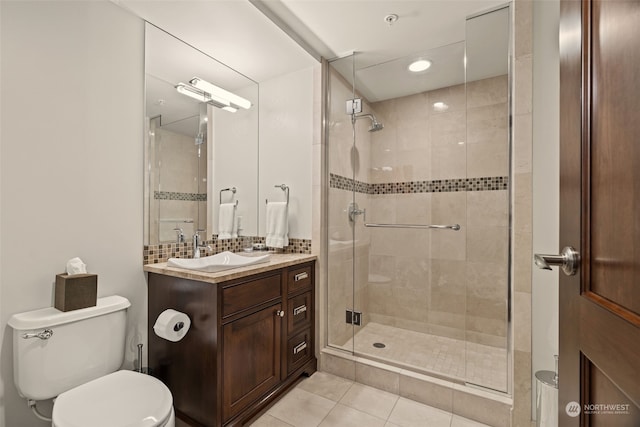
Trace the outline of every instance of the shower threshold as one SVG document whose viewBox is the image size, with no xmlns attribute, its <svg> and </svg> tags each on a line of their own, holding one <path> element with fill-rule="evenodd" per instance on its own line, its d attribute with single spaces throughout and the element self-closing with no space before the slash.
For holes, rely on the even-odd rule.
<svg viewBox="0 0 640 427">
<path fill-rule="evenodd" d="M 501 392 L 507 392 L 507 353 L 506 349 L 469 342 L 462 340 L 413 331 L 376 323 L 370 322 L 355 334 L 355 347 L 351 338 L 342 346 L 334 346 L 344 350 L 353 351 L 356 356 L 367 358 L 419 373 L 424 373 L 434 377 L 462 384 L 468 383 Z M 375 346 L 378 343 L 383 343 L 384 347 Z"/>
</svg>

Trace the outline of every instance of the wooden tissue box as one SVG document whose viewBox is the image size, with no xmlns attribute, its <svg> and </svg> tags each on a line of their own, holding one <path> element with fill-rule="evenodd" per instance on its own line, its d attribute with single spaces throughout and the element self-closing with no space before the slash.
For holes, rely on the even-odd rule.
<svg viewBox="0 0 640 427">
<path fill-rule="evenodd" d="M 93 274 L 79 274 L 73 275 L 61 274 L 57 274 L 55 285 L 55 308 L 64 312 L 95 306 L 97 303 L 97 275 Z"/>
</svg>

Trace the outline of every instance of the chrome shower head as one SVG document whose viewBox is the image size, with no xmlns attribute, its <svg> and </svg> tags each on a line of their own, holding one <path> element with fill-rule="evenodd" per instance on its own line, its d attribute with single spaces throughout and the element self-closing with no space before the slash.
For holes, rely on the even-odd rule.
<svg viewBox="0 0 640 427">
<path fill-rule="evenodd" d="M 371 128 L 368 129 L 369 132 L 376 132 L 382 130 L 384 127 L 384 125 L 376 120 L 374 119 Z"/>
<path fill-rule="evenodd" d="M 370 132 L 375 132 L 383 129 L 384 125 L 376 119 L 376 117 L 372 114 L 362 114 L 358 115 L 354 114 L 352 116 L 352 121 L 354 124 L 357 119 L 365 118 L 369 118 L 372 122 L 372 126 L 367 130 Z"/>
</svg>

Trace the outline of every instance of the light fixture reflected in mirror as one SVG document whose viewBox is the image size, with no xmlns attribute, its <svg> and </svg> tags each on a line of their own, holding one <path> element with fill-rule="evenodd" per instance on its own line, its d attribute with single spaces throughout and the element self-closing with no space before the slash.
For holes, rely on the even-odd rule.
<svg viewBox="0 0 640 427">
<path fill-rule="evenodd" d="M 187 84 L 180 82 L 175 87 L 178 92 L 184 95 L 188 96 L 201 102 L 205 102 L 223 110 L 231 112 L 236 112 L 240 108 L 250 109 L 251 102 L 241 97 L 216 86 L 197 77 L 195 77 Z"/>
<path fill-rule="evenodd" d="M 214 98 L 218 98 L 229 102 L 233 107 L 238 108 L 250 109 L 252 103 L 248 100 L 226 90 L 221 88 L 198 77 L 193 77 L 189 82 L 191 85 L 208 93 Z"/>
</svg>

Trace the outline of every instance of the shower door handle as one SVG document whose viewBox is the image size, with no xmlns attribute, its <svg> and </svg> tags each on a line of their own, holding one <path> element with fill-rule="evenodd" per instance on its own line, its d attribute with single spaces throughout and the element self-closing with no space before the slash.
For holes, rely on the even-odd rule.
<svg viewBox="0 0 640 427">
<path fill-rule="evenodd" d="M 538 268 L 550 271 L 552 266 L 560 266 L 562 270 L 566 275 L 571 276 L 576 274 L 580 263 L 580 254 L 572 247 L 566 246 L 559 255 L 539 254 L 535 254 L 534 257 L 535 264 Z"/>
</svg>

